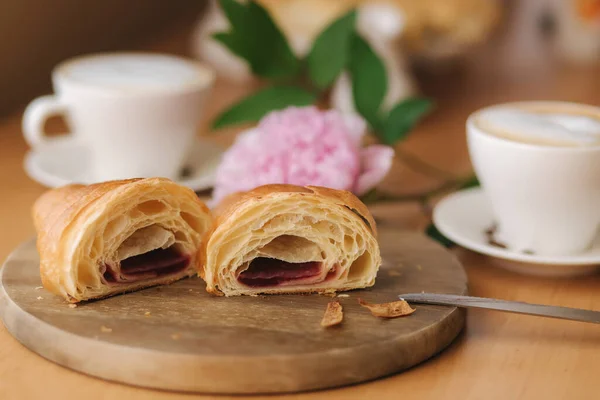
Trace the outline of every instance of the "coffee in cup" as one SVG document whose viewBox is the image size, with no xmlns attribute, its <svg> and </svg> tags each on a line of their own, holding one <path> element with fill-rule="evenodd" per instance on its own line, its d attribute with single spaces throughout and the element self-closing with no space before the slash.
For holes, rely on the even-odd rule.
<svg viewBox="0 0 600 400">
<path fill-rule="evenodd" d="M 214 80 L 214 72 L 196 62 L 171 55 L 148 53 L 110 53 L 78 57 L 62 63 L 53 70 L 52 77 L 55 94 L 38 98 L 27 107 L 23 120 L 23 130 L 25 138 L 31 147 L 38 148 L 51 144 L 55 139 L 45 135 L 43 126 L 48 117 L 55 114 L 62 114 L 70 128 L 72 139 L 89 149 L 93 176 L 96 181 L 137 177 L 161 176 L 173 179 L 177 178 L 195 138 L 205 100 Z"/>
<path fill-rule="evenodd" d="M 569 255 L 581 252 L 588 248 L 596 236 L 600 222 L 600 127 L 600 108 L 581 104 L 558 102 L 522 102 L 488 107 L 472 114 L 467 121 L 467 136 L 470 156 L 476 173 L 491 204 L 497 225 L 495 239 L 512 250 L 522 252 L 531 252 L 542 255 Z"/>
<path fill-rule="evenodd" d="M 526 143 L 550 146 L 593 146 L 600 145 L 600 115 L 567 105 L 559 106 L 523 105 L 513 106 L 491 107 L 478 113 L 475 122 L 478 127 L 490 134 L 510 140 Z"/>
</svg>

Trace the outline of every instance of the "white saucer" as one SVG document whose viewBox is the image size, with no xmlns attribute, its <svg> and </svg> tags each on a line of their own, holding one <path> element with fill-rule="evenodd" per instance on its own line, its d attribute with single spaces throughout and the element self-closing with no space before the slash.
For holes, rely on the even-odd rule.
<svg viewBox="0 0 600 400">
<path fill-rule="evenodd" d="M 440 232 L 454 242 L 473 251 L 494 257 L 497 265 L 510 270 L 524 274 L 544 276 L 572 276 L 588 274 L 600 269 L 600 235 L 590 249 L 580 254 L 568 256 L 544 256 L 514 252 L 510 250 L 489 244 L 485 231 L 494 225 L 494 220 L 489 202 L 481 188 L 471 188 L 451 194 L 438 203 L 433 212 L 433 222 Z"/>
<path fill-rule="evenodd" d="M 88 160 L 88 149 L 69 138 L 58 138 L 41 149 L 29 151 L 25 156 L 24 168 L 29 177 L 43 185 L 52 188 L 74 183 L 90 184 L 96 182 L 89 173 Z M 194 145 L 190 154 L 190 160 L 186 166 L 186 176 L 175 181 L 180 184 L 196 191 L 207 189 L 214 185 L 215 172 L 224 150 L 219 146 L 207 141 L 197 140 Z"/>
</svg>

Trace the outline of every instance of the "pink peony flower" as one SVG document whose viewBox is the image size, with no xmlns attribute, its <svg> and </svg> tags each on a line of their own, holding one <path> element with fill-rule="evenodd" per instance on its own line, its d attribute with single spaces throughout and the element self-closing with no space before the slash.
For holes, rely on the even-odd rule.
<svg viewBox="0 0 600 400">
<path fill-rule="evenodd" d="M 280 111 L 271 112 L 260 121 L 257 127 L 241 133 L 235 142 L 225 153 L 217 170 L 213 198 L 215 204 L 231 193 L 249 190 L 265 184 L 280 183 L 321 186 L 352 191 L 358 195 L 362 195 L 377 185 L 385 176 L 390 169 L 394 152 L 392 148 L 382 145 L 373 145 L 363 149 L 361 142 L 366 130 L 366 123 L 357 116 L 343 114 L 334 110 L 324 111 L 311 107 L 290 107 Z"/>
</svg>

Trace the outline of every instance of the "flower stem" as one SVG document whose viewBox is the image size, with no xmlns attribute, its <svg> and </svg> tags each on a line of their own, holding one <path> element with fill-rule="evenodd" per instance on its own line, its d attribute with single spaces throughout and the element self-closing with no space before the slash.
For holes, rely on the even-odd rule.
<svg viewBox="0 0 600 400">
<path fill-rule="evenodd" d="M 429 201 L 436 196 L 461 187 L 472 180 L 472 176 L 462 178 L 446 181 L 427 191 L 413 194 L 395 195 L 384 193 L 374 190 L 361 199 L 367 204 L 401 202 L 419 202 L 426 213 L 430 210 Z"/>
<path fill-rule="evenodd" d="M 395 148 L 395 152 L 396 156 L 412 169 L 423 174 L 428 175 L 434 177 L 438 179 L 447 181 L 450 180 L 455 181 L 457 178 L 452 174 L 428 163 L 424 161 L 414 154 L 403 149 Z"/>
</svg>

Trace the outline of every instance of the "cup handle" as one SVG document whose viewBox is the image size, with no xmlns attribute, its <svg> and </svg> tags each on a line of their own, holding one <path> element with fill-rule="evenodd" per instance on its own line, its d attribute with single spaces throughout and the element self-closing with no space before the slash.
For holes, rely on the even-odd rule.
<svg viewBox="0 0 600 400">
<path fill-rule="evenodd" d="M 33 148 L 48 144 L 54 140 L 46 136 L 44 129 L 45 122 L 50 116 L 55 115 L 64 114 L 67 110 L 66 105 L 54 95 L 46 95 L 35 99 L 28 105 L 23 115 L 22 126 L 24 137 L 27 143 Z"/>
</svg>

